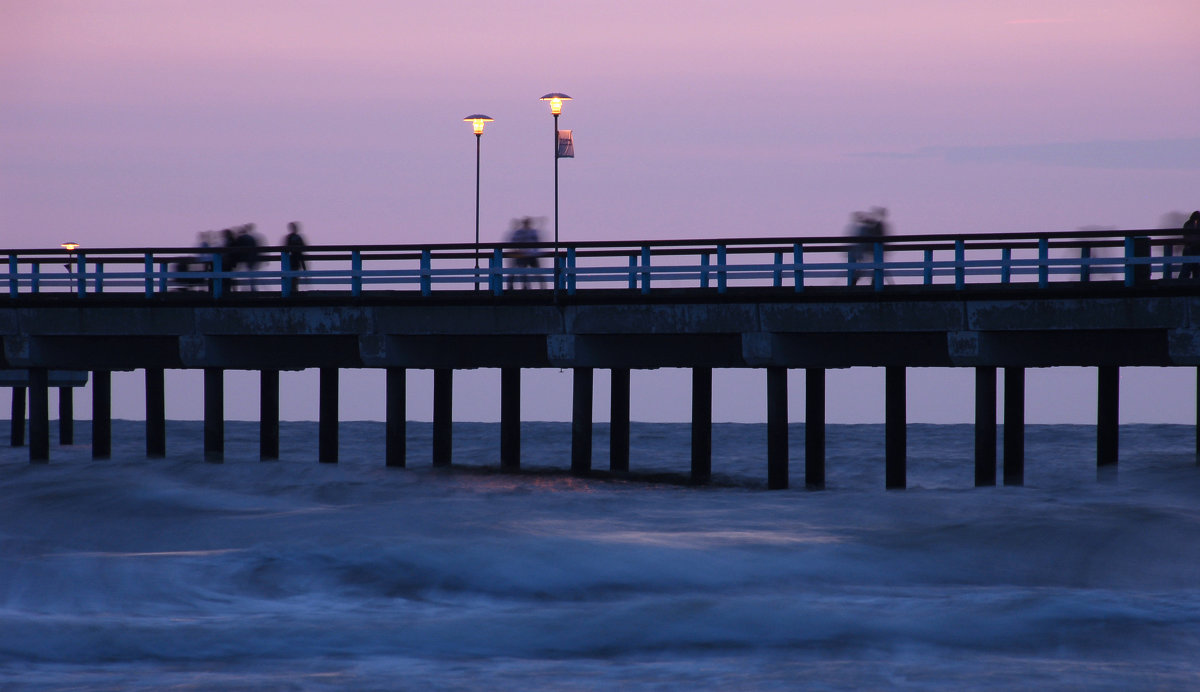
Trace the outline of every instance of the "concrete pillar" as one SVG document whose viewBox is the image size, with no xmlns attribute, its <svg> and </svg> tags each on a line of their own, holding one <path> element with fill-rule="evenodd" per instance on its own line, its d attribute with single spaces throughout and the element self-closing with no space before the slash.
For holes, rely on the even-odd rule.
<svg viewBox="0 0 1200 692">
<path fill-rule="evenodd" d="M 768 489 L 785 489 L 789 486 L 788 428 L 787 367 L 767 367 L 767 416 L 768 476 L 767 483 Z"/>
<path fill-rule="evenodd" d="M 433 442 L 433 466 L 438 467 L 450 466 L 452 462 L 452 419 L 453 369 L 434 369 Z"/>
<path fill-rule="evenodd" d="M 712 451 L 712 368 L 696 367 L 692 369 L 691 471 L 691 483 L 701 484 L 708 483 L 711 479 Z"/>
<path fill-rule="evenodd" d="M 997 432 L 997 408 L 996 404 L 997 386 L 996 381 L 997 371 L 995 367 L 976 367 L 975 375 L 975 487 L 995 486 L 997 478 L 997 456 L 996 452 Z"/>
<path fill-rule="evenodd" d="M 24 446 L 25 442 L 27 387 L 12 387 L 12 395 L 10 444 L 14 447 Z"/>
<path fill-rule="evenodd" d="M 810 489 L 823 489 L 825 485 L 826 411 L 826 370 L 822 368 L 807 368 L 806 373 L 805 461 L 805 486 Z"/>
<path fill-rule="evenodd" d="M 885 367 L 885 487 L 889 489 L 904 489 L 906 485 L 906 368 L 898 366 Z"/>
<path fill-rule="evenodd" d="M 1115 472 L 1118 464 L 1119 432 L 1119 366 L 1099 366 L 1098 371 L 1097 444 L 1097 465 L 1098 475 L 1106 475 Z"/>
<path fill-rule="evenodd" d="M 48 370 L 44 368 L 30 368 L 29 373 L 29 439 L 30 461 L 34 463 L 45 463 L 49 461 L 49 399 Z"/>
<path fill-rule="evenodd" d="M 593 369 L 578 367 L 573 369 L 573 404 L 571 458 L 571 472 L 577 474 L 588 474 L 591 470 L 593 410 Z"/>
<path fill-rule="evenodd" d="M 517 367 L 502 367 L 501 372 L 501 468 L 512 472 L 520 469 L 521 440 L 521 369 Z"/>
<path fill-rule="evenodd" d="M 339 372 L 337 367 L 320 367 L 319 372 L 319 431 L 318 450 L 320 463 L 337 463 L 339 447 L 338 434 L 338 404 Z"/>
<path fill-rule="evenodd" d="M 73 388 L 68 386 L 59 388 L 59 437 L 60 445 L 74 445 L 74 413 Z"/>
<path fill-rule="evenodd" d="M 1003 461 L 1003 485 L 1023 486 L 1024 472 L 1024 427 L 1025 369 L 1018 367 L 1005 367 L 1004 372 Z"/>
<path fill-rule="evenodd" d="M 626 368 L 613 368 L 611 372 L 610 399 L 610 471 L 626 472 L 629 470 L 630 444 L 630 370 Z"/>
<path fill-rule="evenodd" d="M 165 390 L 164 370 L 160 368 L 146 368 L 145 373 L 146 401 L 146 453 L 148 458 L 162 458 L 166 456 Z"/>
<path fill-rule="evenodd" d="M 204 369 L 204 455 L 206 462 L 223 462 L 224 451 L 224 369 L 209 367 Z"/>
<path fill-rule="evenodd" d="M 279 370 L 261 370 L 260 375 L 260 461 L 277 460 L 280 454 L 280 440 L 279 388 L 280 376 Z"/>
<path fill-rule="evenodd" d="M 111 457 L 111 372 L 106 370 L 97 370 L 92 372 L 92 459 L 107 459 Z"/>
<path fill-rule="evenodd" d="M 406 368 L 390 367 L 386 369 L 386 396 L 385 465 L 391 467 L 406 467 Z"/>
</svg>

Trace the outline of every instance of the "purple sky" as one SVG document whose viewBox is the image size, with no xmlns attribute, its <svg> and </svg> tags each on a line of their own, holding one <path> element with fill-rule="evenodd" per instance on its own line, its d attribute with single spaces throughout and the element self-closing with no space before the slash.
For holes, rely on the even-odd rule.
<svg viewBox="0 0 1200 692">
<path fill-rule="evenodd" d="M 466 242 L 474 235 L 474 139 L 462 117 L 479 111 L 495 118 L 483 137 L 481 236 L 498 241 L 515 215 L 552 215 L 551 117 L 538 97 L 551 90 L 571 94 L 559 126 L 575 130 L 577 159 L 561 161 L 560 228 L 564 239 L 830 235 L 840 233 L 851 210 L 887 205 L 897 232 L 1038 231 L 1091 226 L 1158 227 L 1164 213 L 1200 208 L 1200 61 L 1195 48 L 1200 8 L 1194 0 L 826 1 L 628 1 L 516 2 L 0 0 L 0 247 L 51 247 L 68 238 L 90 247 L 191 244 L 197 232 L 253 221 L 270 241 L 282 239 L 287 221 L 300 220 L 311 243 Z M 1128 370 L 1123 380 L 1123 421 L 1194 421 L 1192 370 Z M 1092 422 L 1095 378 L 1087 371 L 1030 372 L 1030 421 Z M 913 371 L 910 386 L 911 420 L 970 421 L 971 372 Z M 855 370 L 830 373 L 831 422 L 881 421 L 881 371 Z M 686 372 L 636 374 L 634 418 L 683 421 L 688 415 Z M 762 420 L 762 373 L 720 373 L 716 379 L 717 420 Z M 569 398 L 569 376 L 548 370 L 527 375 L 526 418 L 559 419 Z M 469 421 L 499 415 L 494 372 L 463 373 L 456 388 L 456 416 Z M 382 400 L 372 372 L 344 374 L 344 418 L 378 418 Z M 314 373 L 284 374 L 284 418 L 315 418 Z M 428 419 L 425 376 L 412 373 L 411 417 Z M 129 374 L 113 384 L 133 402 L 114 414 L 138 418 L 138 379 Z M 170 418 L 199 418 L 199 402 L 182 395 L 168 401 Z M 229 398 L 230 418 L 254 418 L 254 396 Z M 794 373 L 792 418 L 803 420 L 802 373 Z M 230 373 L 230 386 L 255 388 L 255 379 Z M 174 373 L 173 380 L 199 383 L 196 373 Z M 606 411 L 601 376 L 596 411 Z"/>
</svg>

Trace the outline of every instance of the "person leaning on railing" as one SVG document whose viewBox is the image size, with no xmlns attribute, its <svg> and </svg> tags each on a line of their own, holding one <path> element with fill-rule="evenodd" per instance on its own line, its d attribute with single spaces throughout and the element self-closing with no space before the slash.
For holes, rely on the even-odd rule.
<svg viewBox="0 0 1200 692">
<path fill-rule="evenodd" d="M 1191 257 L 1200 256 L 1200 210 L 1193 212 L 1183 226 L 1183 255 Z M 1180 279 L 1200 279 L 1200 263 L 1192 261 L 1184 264 L 1179 276 Z"/>
</svg>

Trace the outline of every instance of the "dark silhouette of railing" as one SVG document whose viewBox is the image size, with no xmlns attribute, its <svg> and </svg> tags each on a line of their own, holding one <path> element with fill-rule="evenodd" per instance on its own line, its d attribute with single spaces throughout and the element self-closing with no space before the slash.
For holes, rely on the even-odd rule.
<svg viewBox="0 0 1200 692">
<path fill-rule="evenodd" d="M 269 291 L 287 297 L 301 290 L 348 292 L 354 296 L 373 291 L 418 291 L 425 296 L 437 291 L 474 289 L 480 283 L 497 296 L 512 290 L 513 282 L 539 283 L 568 294 L 595 289 L 626 289 L 649 293 L 655 288 L 702 288 L 723 292 L 734 286 L 787 286 L 799 293 L 810 287 L 865 285 L 884 292 L 890 286 L 951 285 L 957 289 L 976 284 L 1019 284 L 1106 281 L 1135 287 L 1153 279 L 1171 279 L 1184 265 L 1200 262 L 1200 258 L 1176 254 L 1182 240 L 1177 230 L 1074 231 L 1070 232 L 895 236 L 864 242 L 842 237 L 601 241 L 561 243 L 557 257 L 552 244 L 466 244 L 309 246 L 304 253 L 305 270 L 292 269 L 285 247 L 258 247 L 258 267 L 252 270 L 230 268 L 242 248 L 88 248 L 0 251 L 8 259 L 0 280 L 10 297 L 42 293 L 143 293 L 148 297 L 171 291 L 204 291 L 219 299 L 250 290 Z M 533 268 L 509 266 L 518 251 L 538 253 L 544 266 Z"/>
</svg>

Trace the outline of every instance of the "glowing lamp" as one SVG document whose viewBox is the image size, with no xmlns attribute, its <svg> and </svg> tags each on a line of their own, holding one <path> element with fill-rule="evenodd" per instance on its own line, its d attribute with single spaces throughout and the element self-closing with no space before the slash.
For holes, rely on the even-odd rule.
<svg viewBox="0 0 1200 692">
<path fill-rule="evenodd" d="M 552 115 L 557 116 L 561 113 L 562 102 L 568 100 L 573 100 L 570 96 L 562 93 L 554 92 L 545 95 L 538 100 L 549 101 Z"/>
<path fill-rule="evenodd" d="M 464 122 L 471 122 L 473 126 L 473 133 L 478 136 L 483 133 L 485 123 L 494 121 L 495 120 L 486 115 L 478 114 L 473 114 L 463 118 Z"/>
<path fill-rule="evenodd" d="M 79 247 L 78 243 L 68 241 L 68 242 L 61 243 L 61 247 L 65 249 L 69 252 L 72 252 Z"/>
</svg>

